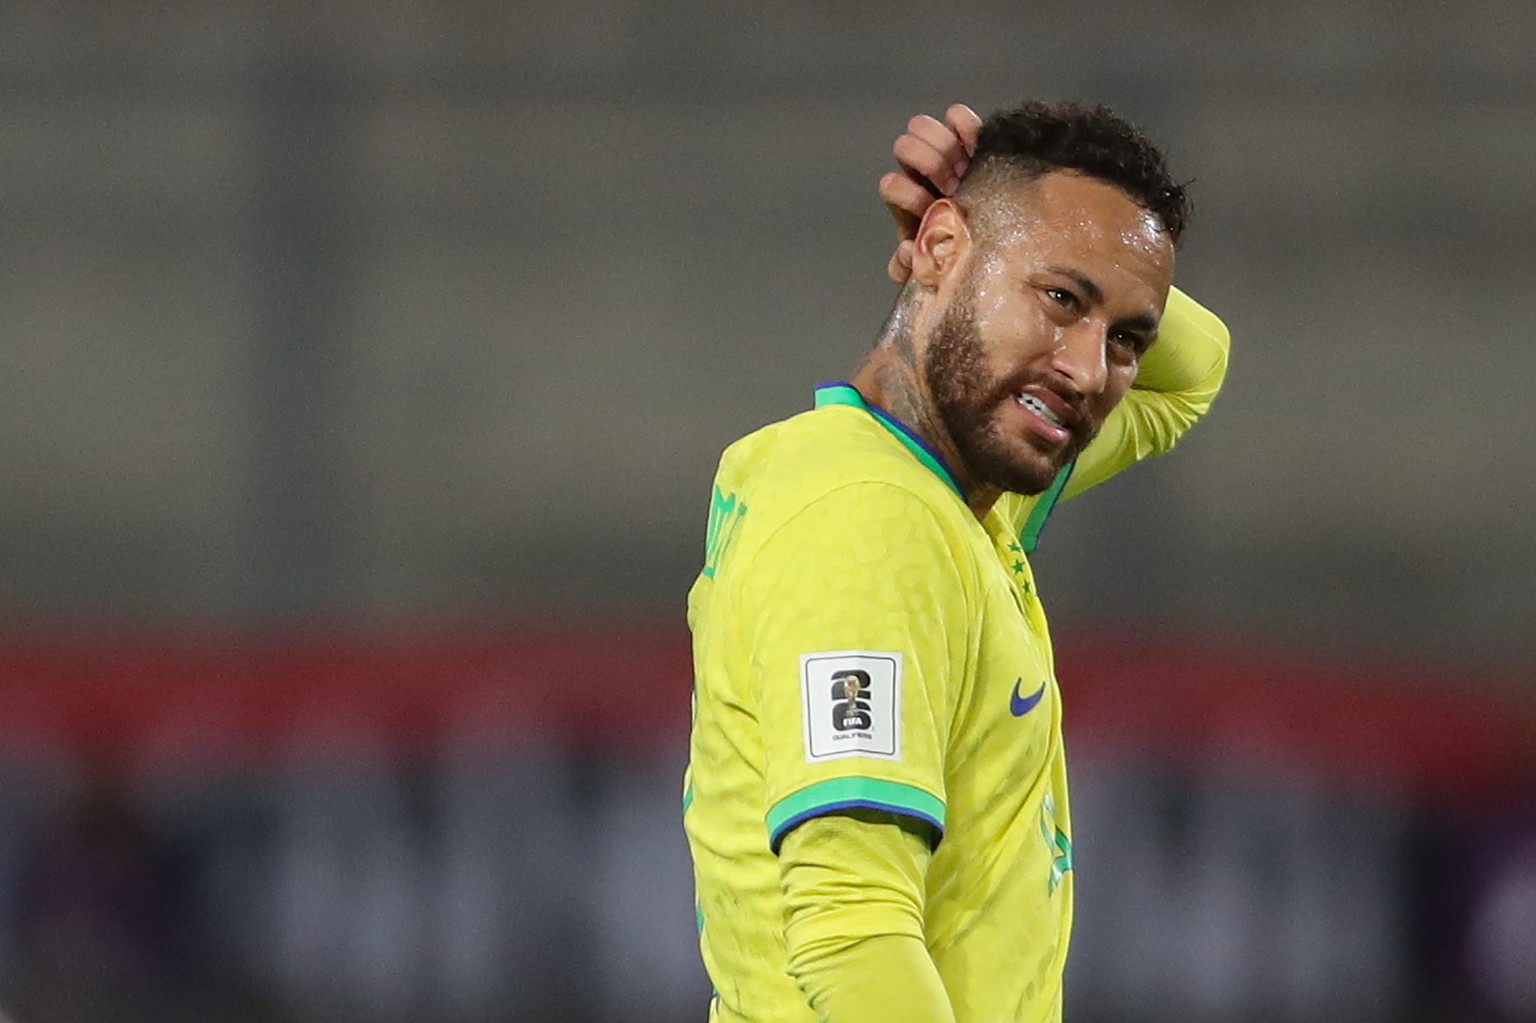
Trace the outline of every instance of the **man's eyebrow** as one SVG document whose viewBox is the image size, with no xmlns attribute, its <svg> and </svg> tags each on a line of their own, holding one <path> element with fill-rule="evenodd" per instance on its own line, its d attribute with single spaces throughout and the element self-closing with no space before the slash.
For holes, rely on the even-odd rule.
<svg viewBox="0 0 1536 1023">
<path fill-rule="evenodd" d="M 1081 272 L 1075 269 L 1057 266 L 1047 267 L 1048 271 L 1068 278 L 1078 285 L 1087 295 L 1094 304 L 1102 303 L 1104 297 L 1102 289 L 1090 278 Z"/>
<path fill-rule="evenodd" d="M 1122 330 L 1130 330 L 1146 334 L 1150 336 L 1157 333 L 1160 323 L 1159 318 L 1150 314 L 1139 314 L 1116 321 L 1113 326 Z"/>
</svg>

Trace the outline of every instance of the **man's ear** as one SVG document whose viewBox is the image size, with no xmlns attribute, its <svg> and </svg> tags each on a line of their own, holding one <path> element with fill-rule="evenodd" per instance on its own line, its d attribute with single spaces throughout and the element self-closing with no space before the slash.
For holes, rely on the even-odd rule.
<svg viewBox="0 0 1536 1023">
<path fill-rule="evenodd" d="M 951 198 L 942 198 L 933 202 L 925 212 L 915 237 L 911 279 L 928 288 L 936 288 L 965 261 L 972 243 L 971 233 L 963 210 Z"/>
</svg>

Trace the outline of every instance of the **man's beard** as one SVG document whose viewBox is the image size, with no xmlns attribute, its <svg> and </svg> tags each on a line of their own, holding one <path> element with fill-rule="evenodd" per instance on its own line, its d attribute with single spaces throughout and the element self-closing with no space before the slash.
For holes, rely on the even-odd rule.
<svg viewBox="0 0 1536 1023">
<path fill-rule="evenodd" d="M 928 339 L 924 371 L 925 382 L 940 419 L 962 460 L 962 467 L 972 485 L 1031 495 L 1045 491 L 1065 465 L 1075 459 L 1097 430 L 1084 415 L 1062 451 L 1032 461 L 1020 456 L 1006 441 L 999 415 L 1004 402 L 1014 402 L 1017 394 L 1031 383 L 1045 384 L 1049 377 L 1025 370 L 1003 379 L 990 379 L 975 321 L 975 282 L 968 274 Z"/>
</svg>

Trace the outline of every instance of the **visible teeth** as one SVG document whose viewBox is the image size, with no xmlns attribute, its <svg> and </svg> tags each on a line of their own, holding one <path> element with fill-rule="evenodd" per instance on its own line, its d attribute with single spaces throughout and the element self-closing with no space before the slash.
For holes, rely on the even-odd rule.
<svg viewBox="0 0 1536 1023">
<path fill-rule="evenodd" d="M 1064 427 L 1063 421 L 1041 400 L 1030 394 L 1020 394 L 1016 400 L 1020 404 L 1056 427 Z"/>
</svg>

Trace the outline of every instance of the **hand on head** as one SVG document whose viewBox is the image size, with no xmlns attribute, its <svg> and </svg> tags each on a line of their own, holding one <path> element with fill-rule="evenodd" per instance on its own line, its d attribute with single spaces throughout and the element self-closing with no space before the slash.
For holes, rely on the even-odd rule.
<svg viewBox="0 0 1536 1023">
<path fill-rule="evenodd" d="M 936 198 L 955 194 L 975 147 L 982 123 L 981 118 L 968 106 L 958 103 L 949 107 L 942 122 L 928 115 L 916 115 L 908 122 L 905 132 L 896 139 L 892 149 L 901 170 L 887 173 L 879 180 L 879 192 L 895 221 L 898 243 L 888 264 L 888 274 L 895 283 L 905 283 L 911 272 L 914 238 L 924 213 Z"/>
</svg>

